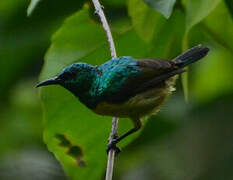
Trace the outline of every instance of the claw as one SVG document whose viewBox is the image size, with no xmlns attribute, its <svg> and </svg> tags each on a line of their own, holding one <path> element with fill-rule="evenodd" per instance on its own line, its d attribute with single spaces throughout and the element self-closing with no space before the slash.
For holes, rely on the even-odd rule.
<svg viewBox="0 0 233 180">
<path fill-rule="evenodd" d="M 120 148 L 116 146 L 117 142 L 116 139 L 113 139 L 107 146 L 107 150 L 106 148 L 107 153 L 107 155 L 112 148 L 114 150 L 116 154 L 119 154 L 121 152 Z"/>
</svg>

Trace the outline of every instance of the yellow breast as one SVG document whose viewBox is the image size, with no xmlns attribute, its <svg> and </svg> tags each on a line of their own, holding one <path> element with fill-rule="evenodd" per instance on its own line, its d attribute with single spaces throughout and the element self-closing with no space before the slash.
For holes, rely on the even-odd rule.
<svg viewBox="0 0 233 180">
<path fill-rule="evenodd" d="M 127 101 L 123 103 L 119 104 L 113 104 L 105 102 L 100 102 L 94 110 L 95 113 L 102 115 L 121 117 L 142 117 L 148 115 L 150 115 L 156 113 L 159 109 L 159 108 L 164 102 L 171 93 L 171 92 L 175 90 L 173 87 L 174 82 L 176 78 L 172 78 L 166 81 L 166 86 L 162 88 L 154 88 L 147 91 L 139 94 L 131 98 Z"/>
</svg>

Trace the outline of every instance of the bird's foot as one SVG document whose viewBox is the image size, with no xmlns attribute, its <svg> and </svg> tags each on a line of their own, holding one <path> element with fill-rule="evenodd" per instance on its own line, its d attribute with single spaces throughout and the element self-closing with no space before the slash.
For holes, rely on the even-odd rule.
<svg viewBox="0 0 233 180">
<path fill-rule="evenodd" d="M 121 151 L 119 147 L 117 147 L 116 143 L 117 145 L 117 141 L 118 140 L 114 139 L 107 145 L 107 150 L 106 148 L 107 154 L 108 154 L 111 149 L 115 151 L 116 154 L 119 154 Z"/>
</svg>

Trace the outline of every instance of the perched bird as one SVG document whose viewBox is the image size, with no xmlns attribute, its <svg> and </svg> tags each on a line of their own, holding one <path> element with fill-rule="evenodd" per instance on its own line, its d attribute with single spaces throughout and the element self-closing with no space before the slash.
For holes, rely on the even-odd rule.
<svg viewBox="0 0 233 180">
<path fill-rule="evenodd" d="M 101 115 L 121 117 L 128 117 L 133 120 L 134 127 L 123 135 L 113 140 L 107 147 L 108 152 L 112 147 L 119 151 L 119 148 L 115 145 L 122 139 L 141 128 L 141 118 L 145 116 L 154 114 L 158 111 L 160 106 L 164 103 L 168 96 L 172 93 L 174 84 L 178 74 L 185 72 L 184 67 L 206 56 L 209 50 L 208 48 L 199 45 L 192 48 L 172 60 L 152 59 L 138 59 L 128 56 L 121 57 L 112 59 L 99 66 L 95 66 L 85 63 L 75 63 L 65 68 L 57 77 L 43 81 L 37 85 L 37 87 L 51 85 L 60 85 L 74 94 L 83 104 L 96 113 Z"/>
</svg>

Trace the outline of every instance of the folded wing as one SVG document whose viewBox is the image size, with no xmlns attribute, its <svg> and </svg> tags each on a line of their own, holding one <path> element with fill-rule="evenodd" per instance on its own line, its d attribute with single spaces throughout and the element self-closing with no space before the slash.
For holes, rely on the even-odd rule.
<svg viewBox="0 0 233 180">
<path fill-rule="evenodd" d="M 184 70 L 180 68 L 172 61 L 165 60 L 159 59 L 137 59 L 137 64 L 135 65 L 139 67 L 139 69 L 140 73 L 136 75 L 132 75 L 128 77 L 128 78 L 122 86 L 113 95 L 105 97 L 107 102 L 114 103 L 121 103 L 126 101 L 137 94 L 141 93 L 148 90 L 152 88 L 156 88 L 156 87 L 160 88 L 165 85 L 165 80 L 166 80 L 175 75 L 184 72 Z"/>
</svg>

